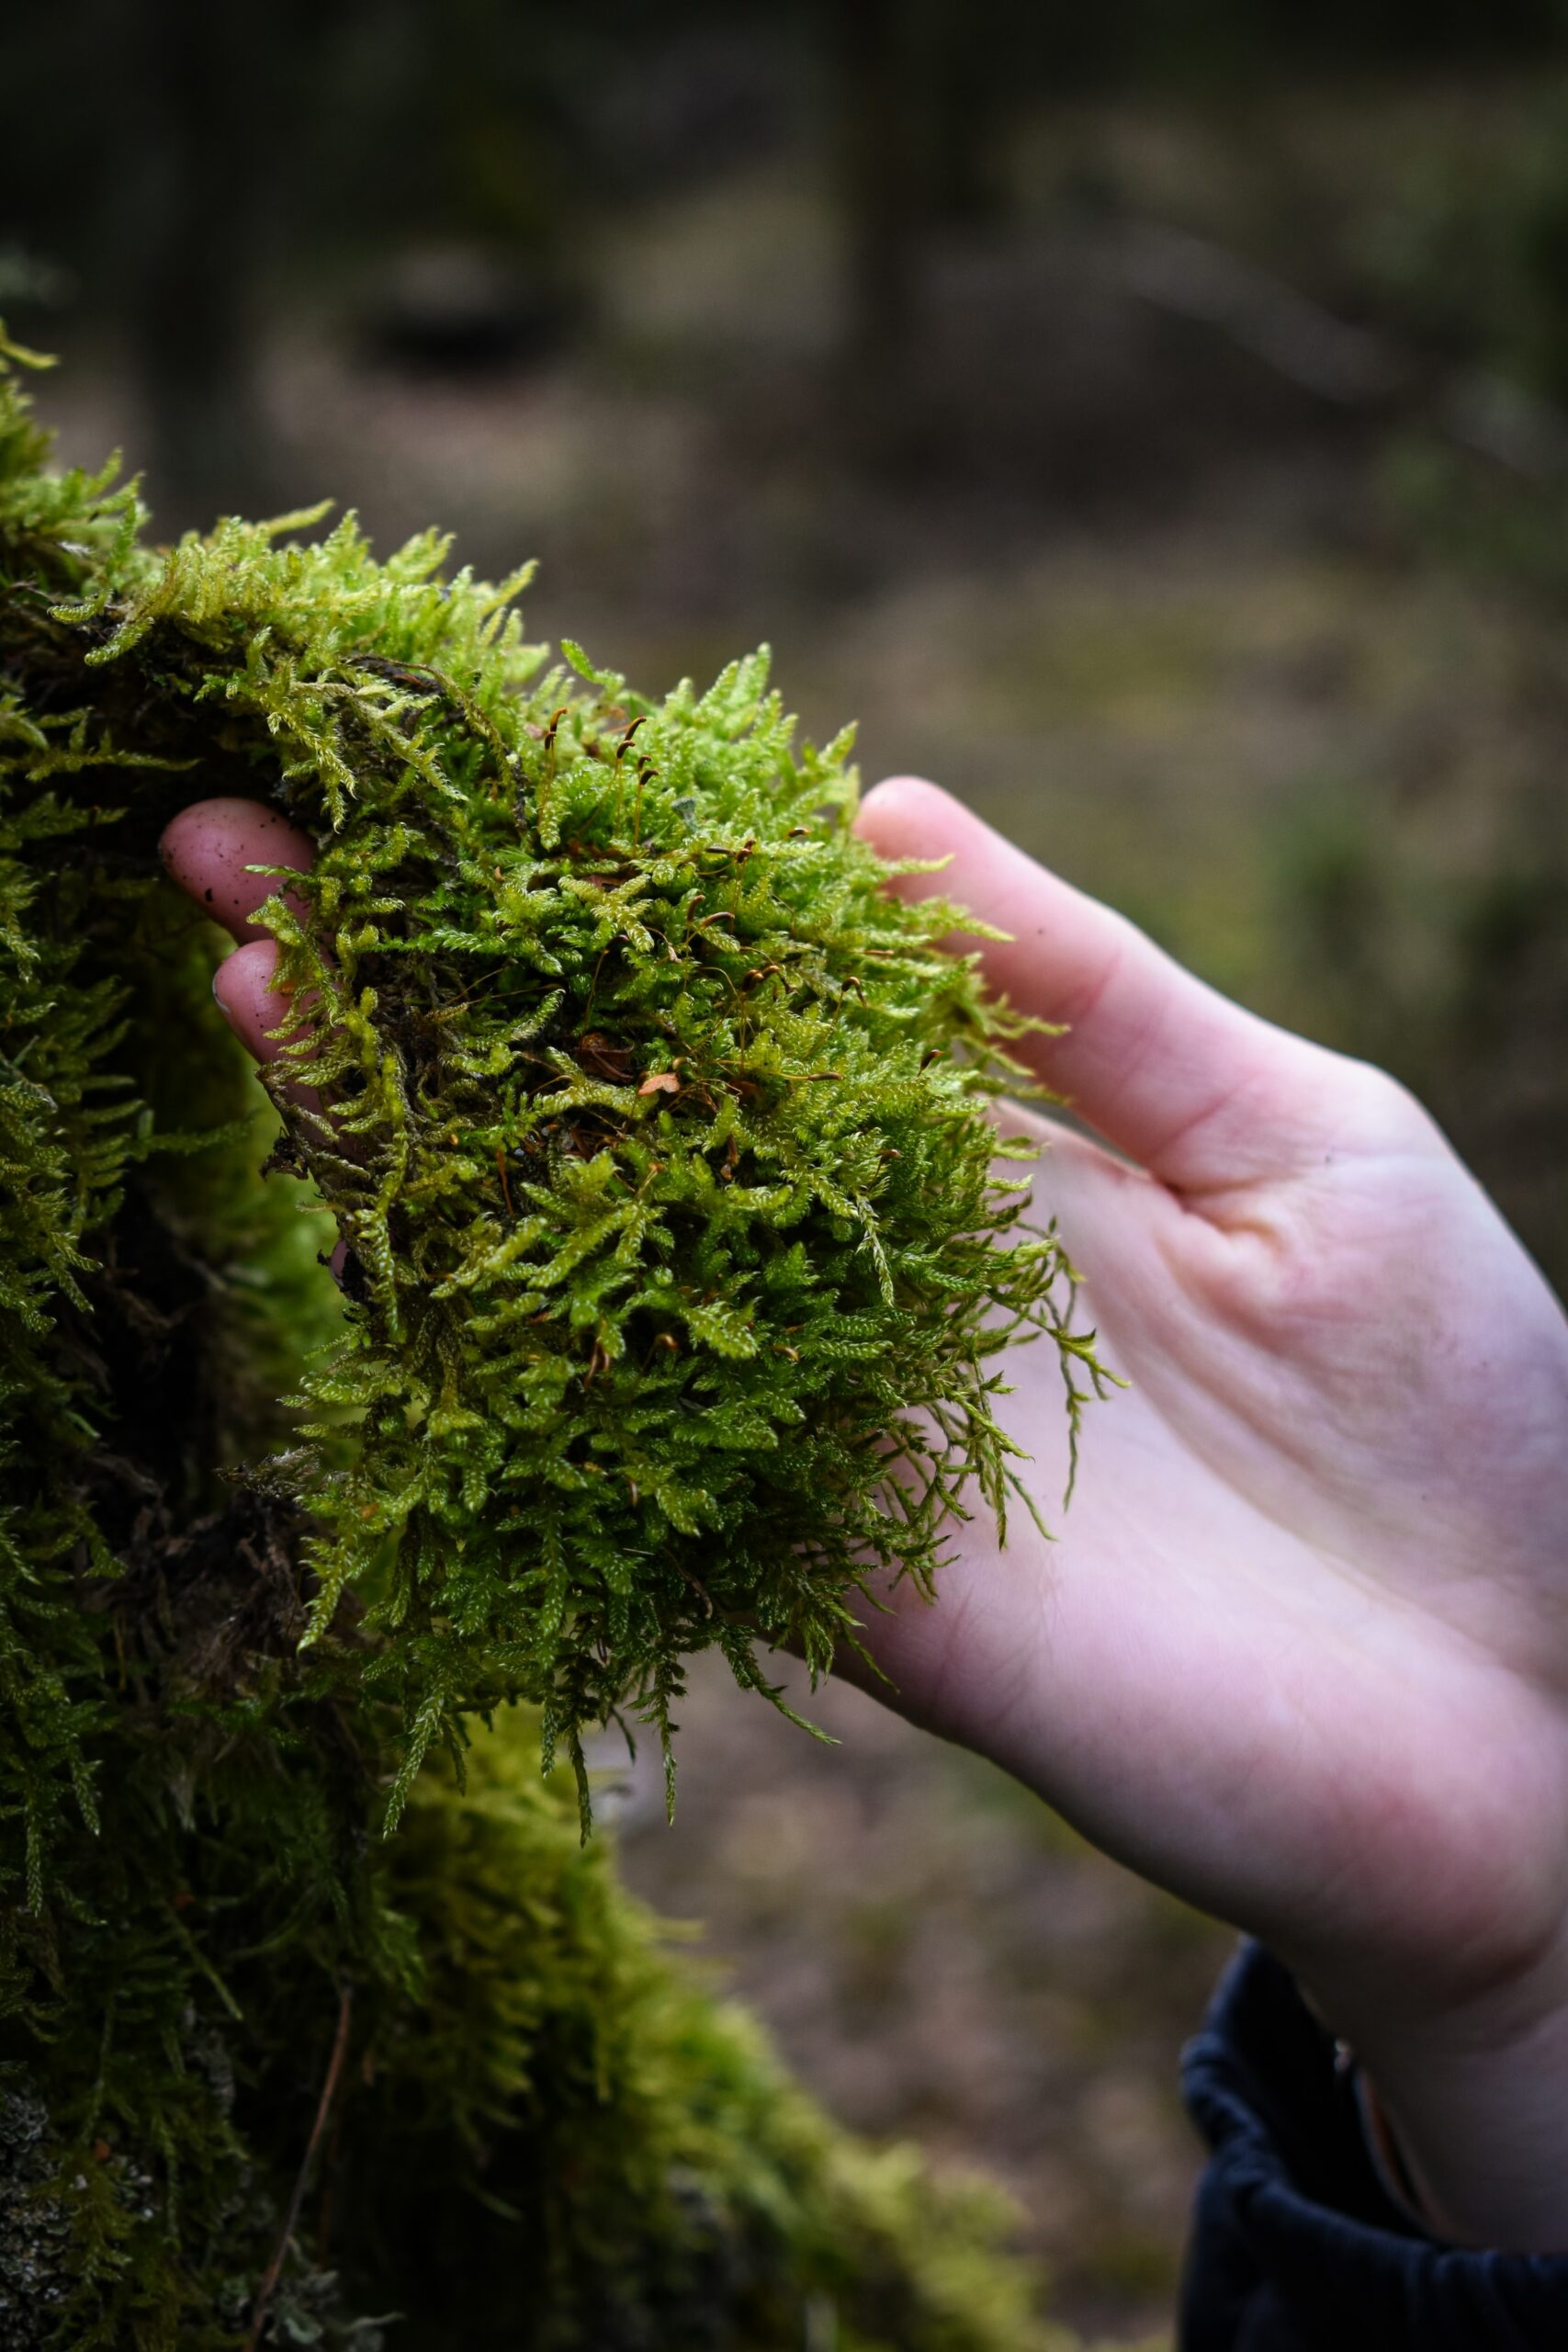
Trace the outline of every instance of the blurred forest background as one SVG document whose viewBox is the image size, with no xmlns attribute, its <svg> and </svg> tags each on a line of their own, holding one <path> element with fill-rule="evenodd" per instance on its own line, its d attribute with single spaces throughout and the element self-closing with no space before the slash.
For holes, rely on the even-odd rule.
<svg viewBox="0 0 1568 2352">
<path fill-rule="evenodd" d="M 186 0 L 15 0 L 0 24 L 0 316 L 69 363 L 40 392 L 73 459 L 120 443 L 143 463 L 159 530 L 333 496 L 358 508 L 380 545 L 437 519 L 480 570 L 541 556 L 532 618 L 657 686 L 768 639 L 788 698 L 816 732 L 859 713 L 866 772 L 924 770 L 1258 1008 L 1396 1069 L 1433 1106 L 1562 1286 L 1568 1266 L 1568 8 L 1562 0 L 277 0 L 260 12 Z M 1175 2059 L 1227 1939 L 1088 1853 L 1031 1800 L 842 1690 L 815 1703 L 844 1745 L 829 1754 L 703 1677 L 687 1709 L 679 1823 L 668 1836 L 639 1769 L 619 1793 L 628 1872 L 667 1909 L 705 1921 L 699 1948 L 763 2010 L 794 2062 L 849 2121 L 988 2165 L 1013 2188 L 1065 2317 L 1129 2340 L 1168 2323 L 1194 2155 L 1176 2103 Z"/>
</svg>

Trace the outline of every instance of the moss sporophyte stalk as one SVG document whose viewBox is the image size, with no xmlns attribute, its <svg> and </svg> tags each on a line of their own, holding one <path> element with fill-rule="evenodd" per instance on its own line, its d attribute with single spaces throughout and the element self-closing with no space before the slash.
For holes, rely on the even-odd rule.
<svg viewBox="0 0 1568 2352">
<path fill-rule="evenodd" d="M 306 514 L 151 548 L 134 490 L 50 469 L 6 346 L 0 392 L 0 1375 L 7 1419 L 1 1531 L 0 2347 L 378 2341 L 367 2310 L 398 2306 L 401 2343 L 436 2342 L 463 2280 L 465 2345 L 795 2345 L 819 2303 L 844 2346 L 1043 2345 L 987 2202 L 856 2149 L 783 2082 L 749 2029 L 674 1976 L 543 1760 L 570 1757 L 586 1828 L 585 1725 L 649 1724 L 667 1755 L 686 1657 L 717 1645 L 739 1681 L 776 1699 L 762 1658 L 787 1643 L 820 1673 L 855 1635 L 874 1570 L 932 1589 L 956 1518 L 1028 1498 L 995 1408 L 1009 1342 L 1038 1337 L 1060 1353 L 1071 1420 L 1097 1379 L 1089 1339 L 1070 1329 L 1071 1272 L 986 1114 L 1022 1076 L 1010 1052 L 1023 1026 L 941 942 L 959 918 L 940 901 L 906 904 L 854 835 L 850 741 L 802 746 L 757 657 L 652 699 L 567 644 L 558 663 L 524 639 L 513 580 L 477 582 L 433 533 L 377 562 L 355 524 Z M 296 1024 L 265 1077 L 278 1117 L 264 1183 L 252 1079 L 209 1001 L 209 933 L 156 872 L 161 830 L 190 800 L 227 792 L 271 801 L 318 844 L 314 868 L 265 905 Z"/>
</svg>

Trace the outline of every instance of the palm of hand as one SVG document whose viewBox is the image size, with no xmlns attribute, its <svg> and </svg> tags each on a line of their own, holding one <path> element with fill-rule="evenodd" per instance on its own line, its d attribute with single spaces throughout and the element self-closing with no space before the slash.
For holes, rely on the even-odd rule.
<svg viewBox="0 0 1568 2352">
<path fill-rule="evenodd" d="M 1146 1164 L 1132 1166 L 1064 1129 L 1013 1116 L 1046 1141 L 1036 1196 L 1061 1222 L 1106 1359 L 1133 1386 L 1088 1416 L 1077 1490 L 1047 1545 L 1025 1521 L 1000 1550 L 979 1517 L 965 1527 L 933 1609 L 899 1591 L 866 1638 L 910 1713 L 1013 1769 L 1104 1848 L 1203 1906 L 1264 1934 L 1317 1982 L 1333 1984 L 1341 1952 L 1353 1953 L 1360 1991 L 1446 2005 L 1530 1963 L 1568 1918 L 1568 1323 L 1537 1271 L 1427 1118 L 1392 1082 L 1224 1008 L 1140 941 L 1122 941 L 1077 1008 L 1044 996 L 1037 1010 L 1077 1016 L 1072 1038 L 1043 1051 L 1055 1081 L 1069 1051 L 1074 1097 Z M 1014 966 L 1029 944 L 1025 887 L 970 819 L 917 803 L 916 815 L 958 833 L 954 894 L 1015 933 Z M 1044 1503 L 1062 1490 L 1057 1370 L 1043 1348 L 1010 1360 L 1010 1428 L 1037 1460 L 1031 1482 Z M 869 820 L 888 854 L 914 853 L 896 797 L 935 799 L 929 787 L 900 786 Z M 1016 967 L 1003 983 L 1030 1001 Z"/>
</svg>

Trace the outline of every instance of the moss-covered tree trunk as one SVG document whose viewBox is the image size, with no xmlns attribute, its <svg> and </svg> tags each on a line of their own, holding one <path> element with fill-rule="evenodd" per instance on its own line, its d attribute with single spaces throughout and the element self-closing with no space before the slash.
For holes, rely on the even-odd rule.
<svg viewBox="0 0 1568 2352">
<path fill-rule="evenodd" d="M 1004 1079 L 1007 1023 L 930 944 L 942 917 L 901 910 L 844 834 L 842 759 L 799 753 L 754 668 L 654 706 L 589 665 L 539 678 L 501 594 L 441 573 L 437 541 L 376 565 L 351 529 L 312 545 L 247 526 L 145 552 L 133 497 L 51 474 L 9 375 L 0 379 L 0 2346 L 237 2352 L 243 2345 L 769 2347 L 1014 2352 L 1046 2342 L 1023 2277 L 997 2256 L 998 2202 L 847 2140 L 783 2077 L 751 2024 L 684 1982 L 578 1821 L 587 1782 L 540 1773 L 540 1728 L 580 1758 L 579 1725 L 628 1709 L 666 1737 L 685 1651 L 716 1643 L 759 1689 L 758 1626 L 829 1657 L 867 1555 L 931 1577 L 945 1512 L 968 1488 L 999 1510 L 1014 1476 L 988 1404 L 998 1318 L 1053 1335 L 1069 1371 L 1089 1360 L 1063 1322 L 1055 1241 L 1011 1232 L 1017 1197 L 994 1188 L 984 1100 Z M 319 1109 L 276 1085 L 282 1131 L 209 1002 L 213 934 L 157 874 L 160 829 L 186 799 L 223 788 L 271 795 L 313 828 L 321 847 L 302 916 L 273 901 Z M 326 1202 L 348 1246 L 344 1297 L 326 1271 Z"/>
</svg>

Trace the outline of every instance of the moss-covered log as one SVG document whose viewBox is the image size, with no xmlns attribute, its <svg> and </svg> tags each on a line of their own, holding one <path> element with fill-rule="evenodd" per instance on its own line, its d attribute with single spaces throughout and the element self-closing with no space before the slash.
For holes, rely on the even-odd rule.
<svg viewBox="0 0 1568 2352">
<path fill-rule="evenodd" d="M 986 1102 L 1007 1080 L 1010 1020 L 935 944 L 951 917 L 901 907 L 851 835 L 847 745 L 801 752 L 755 661 L 652 703 L 570 650 L 564 671 L 524 645 L 506 589 L 446 575 L 434 537 L 377 565 L 351 524 L 312 541 L 309 517 L 150 549 L 134 494 L 49 467 L 10 372 L 0 378 L 0 2348 L 339 2343 L 421 2345 L 1016 2352 L 1043 2342 L 1024 2278 L 998 2258 L 996 2201 L 856 2146 L 785 2083 L 751 2027 L 685 1982 L 579 1826 L 582 1724 L 629 1712 L 667 1737 L 685 1655 L 714 1644 L 760 1689 L 756 1644 L 790 1638 L 827 1668 L 873 1562 L 931 1583 L 952 1510 L 1004 1508 L 1015 1470 L 990 1408 L 1003 1340 L 1040 1330 L 1087 1379 L 1059 1250 L 996 1182 Z M 319 842 L 313 874 L 268 910 L 301 1020 L 265 1110 L 209 997 L 213 941 L 156 870 L 161 828 L 190 798 L 227 789 L 274 799 Z M 348 1248 L 341 1295 L 324 1266 L 333 1216 Z M 548 1768 L 557 1743 L 577 1760 L 579 1798 Z"/>
</svg>

